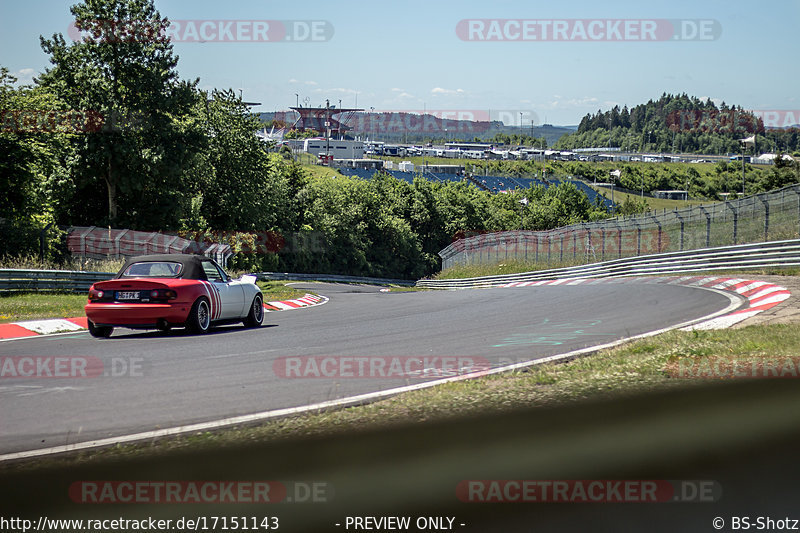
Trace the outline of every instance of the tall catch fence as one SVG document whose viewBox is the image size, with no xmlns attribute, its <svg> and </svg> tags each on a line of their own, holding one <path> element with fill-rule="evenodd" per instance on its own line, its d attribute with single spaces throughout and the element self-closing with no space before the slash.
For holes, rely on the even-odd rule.
<svg viewBox="0 0 800 533">
<path fill-rule="evenodd" d="M 74 257 L 101 259 L 109 258 L 118 259 L 132 256 L 152 254 L 194 253 L 201 253 L 216 260 L 224 266 L 232 254 L 230 245 L 211 242 L 205 242 L 183 238 L 178 235 L 121 229 L 93 227 L 71 227 L 67 230 L 68 234 L 66 240 L 68 249 Z M 202 236 L 200 232 L 194 232 L 198 235 Z"/>
<path fill-rule="evenodd" d="M 593 262 L 649 254 L 680 251 L 757 242 L 795 239 L 800 237 L 800 185 L 793 185 L 775 191 L 719 203 L 573 225 L 546 231 L 521 230 L 481 234 L 458 240 L 439 252 L 444 269 L 459 265 L 490 264 L 506 261 L 523 261 L 552 266 Z"/>
</svg>

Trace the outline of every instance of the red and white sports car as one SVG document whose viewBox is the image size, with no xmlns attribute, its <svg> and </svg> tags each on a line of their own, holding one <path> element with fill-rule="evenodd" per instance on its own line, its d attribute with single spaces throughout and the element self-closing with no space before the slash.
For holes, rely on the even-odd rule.
<svg viewBox="0 0 800 533">
<path fill-rule="evenodd" d="M 242 322 L 248 327 L 260 327 L 264 316 L 263 298 L 254 276 L 247 276 L 234 280 L 213 260 L 202 255 L 171 254 L 167 255 L 148 255 L 129 258 L 114 279 L 95 283 L 91 286 L 85 311 L 88 319 L 89 332 L 96 337 L 110 337 L 114 327 L 169 330 L 172 326 L 184 326 L 195 333 L 205 333 L 214 324 Z"/>
</svg>

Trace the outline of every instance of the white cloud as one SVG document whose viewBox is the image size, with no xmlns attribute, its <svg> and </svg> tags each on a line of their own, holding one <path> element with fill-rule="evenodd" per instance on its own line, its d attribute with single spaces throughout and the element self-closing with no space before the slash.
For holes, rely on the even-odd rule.
<svg viewBox="0 0 800 533">
<path fill-rule="evenodd" d="M 34 68 L 24 68 L 10 74 L 17 78 L 17 83 L 23 85 L 29 84 L 33 83 L 33 77 L 36 72 Z"/>
<path fill-rule="evenodd" d="M 431 90 L 431 94 L 444 95 L 450 95 L 463 94 L 465 91 L 461 88 L 453 90 L 454 89 L 448 89 L 437 87 Z"/>
<path fill-rule="evenodd" d="M 346 88 L 333 88 L 328 90 L 328 91 L 341 94 L 358 94 L 358 91 L 354 89 Z"/>
<path fill-rule="evenodd" d="M 599 103 L 599 99 L 595 97 L 587 97 L 564 99 L 560 96 L 554 95 L 555 99 L 541 106 L 542 107 L 550 109 L 569 109 L 580 108 L 588 106 L 593 106 Z"/>
<path fill-rule="evenodd" d="M 720 98 L 705 96 L 700 96 L 702 97 L 698 97 L 698 99 L 704 102 L 706 102 L 710 101 L 716 105 L 717 106 L 718 106 L 725 100 L 721 98 Z"/>
<path fill-rule="evenodd" d="M 354 89 L 344 88 L 314 88 L 311 92 L 315 94 L 330 95 L 358 95 L 360 92 Z"/>
</svg>

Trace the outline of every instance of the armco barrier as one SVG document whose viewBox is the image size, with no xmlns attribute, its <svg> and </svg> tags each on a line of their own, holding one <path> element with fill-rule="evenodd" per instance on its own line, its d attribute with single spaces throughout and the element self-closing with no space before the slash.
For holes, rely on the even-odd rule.
<svg viewBox="0 0 800 533">
<path fill-rule="evenodd" d="M 290 273 L 268 272 L 261 272 L 253 274 L 257 276 L 259 280 L 284 281 L 288 280 L 332 282 L 339 283 L 351 283 L 381 285 L 391 285 L 412 286 L 416 285 L 414 281 L 394 279 L 362 277 L 325 274 L 304 274 Z"/>
<path fill-rule="evenodd" d="M 93 282 L 110 279 L 116 273 L 102 272 L 92 272 L 57 270 L 0 269 L 0 292 L 54 291 L 67 292 L 87 292 Z"/>
<path fill-rule="evenodd" d="M 628 276 L 659 275 L 681 274 L 694 272 L 752 268 L 766 268 L 792 266 L 800 266 L 800 239 L 760 243 L 640 256 L 570 267 L 515 274 L 447 280 L 421 280 L 417 282 L 417 287 L 449 289 L 458 288 L 490 287 L 517 281 L 521 282 L 569 278 L 594 278 Z"/>
<path fill-rule="evenodd" d="M 92 272 L 57 270 L 0 269 L 0 292 L 34 292 L 38 291 L 83 292 L 88 291 L 92 283 L 112 278 L 116 273 L 102 272 Z M 323 274 L 306 274 L 263 272 L 254 274 L 261 280 L 283 280 L 318 281 L 344 283 L 356 283 L 380 285 L 390 285 L 413 286 L 415 282 L 407 280 L 361 277 Z"/>
</svg>

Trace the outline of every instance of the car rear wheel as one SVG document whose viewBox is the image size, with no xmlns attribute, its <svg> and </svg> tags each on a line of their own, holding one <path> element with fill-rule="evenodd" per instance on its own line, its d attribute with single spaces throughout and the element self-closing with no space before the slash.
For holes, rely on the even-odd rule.
<svg viewBox="0 0 800 533">
<path fill-rule="evenodd" d="M 93 337 L 100 338 L 106 338 L 110 337 L 113 332 L 114 327 L 108 326 L 96 326 L 91 320 L 87 320 L 88 328 L 89 332 Z"/>
<path fill-rule="evenodd" d="M 208 302 L 205 298 L 200 298 L 195 302 L 190 311 L 186 326 L 189 330 L 195 333 L 204 333 L 208 331 L 210 327 L 210 310 Z"/>
<path fill-rule="evenodd" d="M 264 317 L 264 313 L 263 300 L 261 295 L 257 294 L 253 300 L 248 314 L 244 321 L 244 325 L 251 328 L 260 327 Z"/>
</svg>

